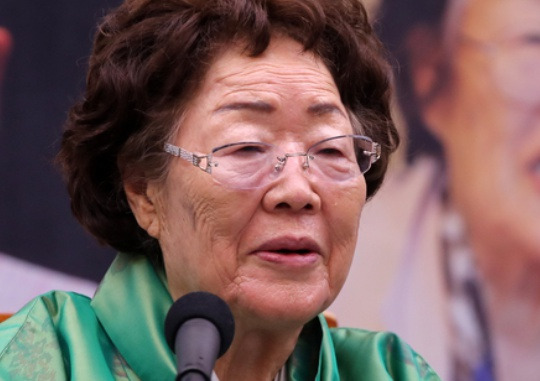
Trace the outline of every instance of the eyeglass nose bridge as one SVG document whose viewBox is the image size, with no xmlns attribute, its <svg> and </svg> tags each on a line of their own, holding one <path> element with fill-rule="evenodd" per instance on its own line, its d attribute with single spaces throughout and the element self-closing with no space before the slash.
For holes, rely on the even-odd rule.
<svg viewBox="0 0 540 381">
<path fill-rule="evenodd" d="M 302 168 L 305 169 L 309 168 L 309 161 L 314 159 L 314 156 L 309 154 L 310 153 L 295 152 L 297 153 L 284 153 L 283 156 L 277 156 L 278 163 L 275 164 L 274 168 L 277 172 L 281 172 L 283 169 L 289 157 L 305 157 L 305 159 L 302 165 Z"/>
</svg>

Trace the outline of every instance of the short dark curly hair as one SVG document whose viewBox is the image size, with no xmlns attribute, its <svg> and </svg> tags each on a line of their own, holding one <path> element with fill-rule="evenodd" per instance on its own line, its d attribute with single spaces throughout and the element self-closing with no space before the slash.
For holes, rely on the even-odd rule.
<svg viewBox="0 0 540 381">
<path fill-rule="evenodd" d="M 368 198 L 374 194 L 383 180 L 390 154 L 397 148 L 399 137 L 390 114 L 390 72 L 383 47 L 372 31 L 365 10 L 358 0 L 126 0 L 123 4 L 105 16 L 98 28 L 90 61 L 85 97 L 71 108 L 57 159 L 66 178 L 73 213 L 83 226 L 101 242 L 121 251 L 143 253 L 153 258 L 161 257 L 158 242 L 139 227 L 130 209 L 123 188 L 124 180 L 133 183 L 164 179 L 171 157 L 162 151 L 163 143 L 171 136 L 187 102 L 194 94 L 213 61 L 223 49 L 234 44 L 245 44 L 247 55 L 257 56 L 264 52 L 274 34 L 279 33 L 297 41 L 325 62 L 337 85 L 344 105 L 357 123 L 355 130 L 371 137 L 382 145 L 381 157 L 366 175 Z"/>
</svg>

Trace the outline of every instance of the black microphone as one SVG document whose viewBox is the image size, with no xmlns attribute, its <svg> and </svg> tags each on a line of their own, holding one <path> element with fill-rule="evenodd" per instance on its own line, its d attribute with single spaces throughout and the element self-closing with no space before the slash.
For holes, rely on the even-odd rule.
<svg viewBox="0 0 540 381">
<path fill-rule="evenodd" d="M 175 381 L 210 381 L 215 362 L 229 347 L 233 339 L 235 327 L 234 318 L 227 303 L 217 296 L 207 292 L 192 292 L 178 299 L 171 307 L 165 319 L 165 337 L 170 348 L 176 353 L 178 364 L 178 374 Z"/>
</svg>

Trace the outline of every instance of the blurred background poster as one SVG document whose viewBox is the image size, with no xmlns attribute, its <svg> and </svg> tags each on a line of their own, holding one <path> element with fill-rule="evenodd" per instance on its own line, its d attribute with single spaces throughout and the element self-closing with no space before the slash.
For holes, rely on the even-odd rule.
<svg viewBox="0 0 540 381">
<path fill-rule="evenodd" d="M 365 206 L 361 221 L 357 250 L 346 286 L 331 309 L 338 317 L 339 324 L 395 331 L 422 354 L 444 380 L 538 380 L 540 351 L 540 1 L 533 0 L 381 0 L 374 18 L 376 28 L 392 57 L 396 88 L 396 109 L 402 116 L 408 161 L 390 174 L 380 192 Z"/>
</svg>

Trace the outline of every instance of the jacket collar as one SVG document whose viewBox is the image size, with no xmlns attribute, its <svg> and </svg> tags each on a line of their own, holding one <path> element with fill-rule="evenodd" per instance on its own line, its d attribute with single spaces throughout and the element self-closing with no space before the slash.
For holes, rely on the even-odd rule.
<svg viewBox="0 0 540 381">
<path fill-rule="evenodd" d="M 176 375 L 176 362 L 173 352 L 169 349 L 164 336 L 164 321 L 167 313 L 173 302 L 167 288 L 163 271 L 156 271 L 144 256 L 137 256 L 120 253 L 116 258 L 107 272 L 92 301 L 92 305 L 101 324 L 123 357 L 136 374 L 142 379 L 158 379 L 163 380 L 174 379 Z"/>
<path fill-rule="evenodd" d="M 176 375 L 176 359 L 174 353 L 169 349 L 164 336 L 164 320 L 172 302 L 167 286 L 164 271 L 154 268 L 144 256 L 120 253 L 113 262 L 100 285 L 91 303 L 100 322 L 112 341 L 134 372 L 142 379 L 174 379 Z M 323 316 L 319 315 L 304 327 L 294 351 L 287 364 L 289 381 L 310 379 L 319 380 L 339 380 L 333 343 L 330 331 Z"/>
</svg>

